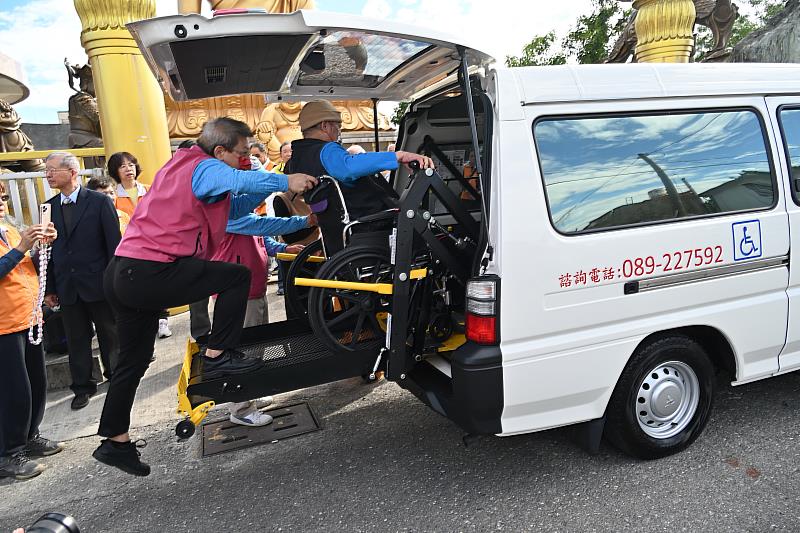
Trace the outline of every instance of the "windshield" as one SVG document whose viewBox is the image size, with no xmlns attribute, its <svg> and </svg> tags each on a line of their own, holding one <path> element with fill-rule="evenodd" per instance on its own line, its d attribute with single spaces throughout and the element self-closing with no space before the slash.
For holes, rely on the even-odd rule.
<svg viewBox="0 0 800 533">
<path fill-rule="evenodd" d="M 413 40 L 352 31 L 335 31 L 325 37 L 306 57 L 301 64 L 297 85 L 312 86 L 326 86 L 330 85 L 375 88 L 395 69 L 414 56 L 427 50 L 432 44 Z"/>
</svg>

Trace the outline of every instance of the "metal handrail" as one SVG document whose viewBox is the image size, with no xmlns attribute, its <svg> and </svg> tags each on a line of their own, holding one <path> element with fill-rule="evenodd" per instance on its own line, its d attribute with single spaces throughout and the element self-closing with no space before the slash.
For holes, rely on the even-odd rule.
<svg viewBox="0 0 800 533">
<path fill-rule="evenodd" d="M 0 174 L 0 180 L 6 182 L 6 190 L 11 198 L 10 213 L 17 221 L 26 224 L 39 223 L 39 205 L 55 194 L 46 181 L 44 172 L 38 172 L 26 172 L 4 173 Z M 106 174 L 103 168 L 94 168 L 92 169 L 83 169 L 78 172 L 82 184 L 85 183 L 87 177 L 102 177 Z M 24 202 L 20 190 L 21 183 L 25 194 Z"/>
</svg>

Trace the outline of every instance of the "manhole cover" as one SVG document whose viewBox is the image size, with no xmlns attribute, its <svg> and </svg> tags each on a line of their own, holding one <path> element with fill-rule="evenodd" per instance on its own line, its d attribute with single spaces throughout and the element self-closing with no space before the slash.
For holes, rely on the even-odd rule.
<svg viewBox="0 0 800 533">
<path fill-rule="evenodd" d="M 265 426 L 257 427 L 244 426 L 232 423 L 227 419 L 202 425 L 203 448 L 202 455 L 207 456 L 276 441 L 315 431 L 320 429 L 319 423 L 307 403 L 300 403 L 283 407 L 264 411 L 273 417 L 273 422 Z"/>
</svg>

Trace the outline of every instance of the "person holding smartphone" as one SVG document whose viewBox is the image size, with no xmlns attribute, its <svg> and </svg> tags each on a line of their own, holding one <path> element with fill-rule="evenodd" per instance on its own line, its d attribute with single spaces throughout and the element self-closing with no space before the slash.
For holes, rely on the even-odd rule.
<svg viewBox="0 0 800 533">
<path fill-rule="evenodd" d="M 35 345 L 29 341 L 28 334 L 39 292 L 39 280 L 35 262 L 29 254 L 40 241 L 50 242 L 56 238 L 57 233 L 52 223 L 33 225 L 19 231 L 8 219 L 8 195 L 4 185 L 0 181 L 0 295 L 0 404 L 0 477 L 12 477 L 19 480 L 29 479 L 40 474 L 45 467 L 32 458 L 49 456 L 62 451 L 63 445 L 40 436 L 39 427 L 45 410 L 47 384 L 44 354 L 41 344 Z"/>
</svg>

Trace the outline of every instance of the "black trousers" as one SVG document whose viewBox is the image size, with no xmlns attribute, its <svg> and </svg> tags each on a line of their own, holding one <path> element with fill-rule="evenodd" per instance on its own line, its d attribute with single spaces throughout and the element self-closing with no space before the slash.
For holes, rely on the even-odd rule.
<svg viewBox="0 0 800 533">
<path fill-rule="evenodd" d="M 29 439 L 37 435 L 45 411 L 47 383 L 44 354 L 41 345 L 37 346 L 28 343 L 27 330 L 21 332 L 0 335 L 0 457 L 12 454 L 23 449 Z"/>
<path fill-rule="evenodd" d="M 217 293 L 214 321 L 207 346 L 212 349 L 234 348 L 238 345 L 244 321 L 251 274 L 247 267 L 237 264 L 207 261 L 194 258 L 181 258 L 172 263 L 164 263 L 119 257 L 114 257 L 105 271 L 104 285 L 106 295 L 116 314 L 120 345 L 120 357 L 109 387 L 100 422 L 98 434 L 105 437 L 117 436 L 128 431 L 130 423 L 130 414 L 138 385 L 150 363 L 158 327 L 158 318 L 160 309 L 190 304 Z"/>
<path fill-rule="evenodd" d="M 77 302 L 70 305 L 61 305 L 62 320 L 64 325 L 69 353 L 69 362 L 72 381 L 70 387 L 76 395 L 83 393 L 95 393 L 97 389 L 97 382 L 92 375 L 93 365 L 91 344 L 93 335 L 92 324 L 94 322 L 106 378 L 111 378 L 118 359 L 119 346 L 114 315 L 111 308 L 107 302 L 103 300 L 96 302 L 84 302 L 79 296 Z"/>
</svg>

